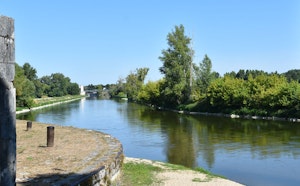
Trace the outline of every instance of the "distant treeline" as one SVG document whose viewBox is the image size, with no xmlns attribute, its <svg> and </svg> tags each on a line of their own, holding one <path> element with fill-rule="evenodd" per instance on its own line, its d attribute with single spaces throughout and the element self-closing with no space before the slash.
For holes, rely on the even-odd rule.
<svg viewBox="0 0 300 186">
<path fill-rule="evenodd" d="M 168 48 L 162 50 L 162 54 L 159 58 L 163 64 L 159 70 L 165 76 L 157 81 L 150 81 L 144 84 L 145 78 L 150 68 L 139 68 L 132 72 L 124 79 L 120 78 L 116 84 L 95 86 L 90 84 L 87 89 L 92 87 L 101 90 L 113 97 L 127 97 L 129 100 L 154 106 L 175 109 L 192 111 L 250 115 L 290 117 L 296 117 L 300 118 L 300 70 L 296 69 L 280 74 L 276 72 L 270 73 L 259 70 L 240 70 L 237 72 L 230 72 L 221 77 L 217 72 L 212 71 L 212 62 L 206 54 L 203 59 L 198 65 L 193 62 L 194 51 L 191 47 L 191 38 L 184 35 L 184 26 L 176 26 L 173 31 L 167 35 Z"/>
<path fill-rule="evenodd" d="M 17 107 L 32 107 L 34 103 L 34 98 L 40 98 L 45 96 L 52 97 L 58 97 L 68 95 L 78 95 L 80 92 L 79 84 L 71 82 L 70 78 L 66 77 L 60 73 L 54 73 L 49 76 L 44 76 L 40 78 L 37 77 L 37 73 L 36 69 L 32 67 L 29 63 L 25 63 L 23 66 L 15 65 L 15 76 L 14 85 L 16 89 L 16 101 Z"/>
</svg>

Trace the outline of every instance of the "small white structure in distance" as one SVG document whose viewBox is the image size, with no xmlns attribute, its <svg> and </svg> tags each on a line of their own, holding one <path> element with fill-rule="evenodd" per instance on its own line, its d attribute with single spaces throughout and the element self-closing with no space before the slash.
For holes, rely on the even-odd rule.
<svg viewBox="0 0 300 186">
<path fill-rule="evenodd" d="M 82 85 L 80 85 L 80 95 L 85 95 L 84 86 Z"/>
</svg>

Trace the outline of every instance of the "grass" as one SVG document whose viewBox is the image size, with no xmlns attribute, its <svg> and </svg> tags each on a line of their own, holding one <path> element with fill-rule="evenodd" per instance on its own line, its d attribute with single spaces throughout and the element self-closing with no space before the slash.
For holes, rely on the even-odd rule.
<svg viewBox="0 0 300 186">
<path fill-rule="evenodd" d="M 220 178 L 227 179 L 223 176 L 222 176 L 214 174 L 207 170 L 199 167 L 192 169 L 201 173 L 206 174 L 206 178 L 205 179 L 195 178 L 194 177 L 193 182 L 208 182 L 212 180 L 214 178 Z"/>
<path fill-rule="evenodd" d="M 35 98 L 34 101 L 33 107 L 37 107 L 41 106 L 48 105 L 60 102 L 68 101 L 71 100 L 83 98 L 85 96 L 79 95 L 66 95 L 68 96 L 56 97 L 47 97 L 39 98 Z M 18 107 L 17 106 L 16 111 L 21 111 L 25 109 L 29 109 L 26 107 Z"/>
<path fill-rule="evenodd" d="M 123 173 L 122 180 L 122 185 L 128 186 L 131 185 L 137 185 L 141 186 L 145 185 L 150 185 L 154 183 L 158 183 L 160 181 L 156 179 L 155 180 L 155 175 L 158 171 L 159 172 L 163 170 L 159 167 L 154 166 L 150 164 L 142 163 L 135 163 L 129 162 L 131 163 L 126 163 L 124 164 L 122 169 Z"/>
<path fill-rule="evenodd" d="M 84 97 L 80 95 L 71 96 L 73 95 L 66 95 L 68 96 L 56 97 L 50 97 L 38 98 L 34 99 L 35 105 L 34 103 L 34 107 L 42 106 L 55 103 L 57 102 L 61 102 L 70 100 Z"/>
<path fill-rule="evenodd" d="M 167 163 L 165 163 L 164 166 L 172 170 L 190 170 L 190 169 L 184 166 L 180 165 L 173 164 Z"/>
<path fill-rule="evenodd" d="M 190 170 L 205 174 L 205 177 L 196 177 L 191 180 L 193 182 L 208 182 L 212 180 L 214 178 L 220 178 L 227 179 L 222 176 L 217 175 L 212 173 L 209 171 L 202 168 L 196 168 L 192 169 L 181 165 L 172 164 L 168 163 L 159 163 L 159 165 L 155 164 L 158 163 L 154 161 L 153 164 L 149 163 L 137 162 L 132 162 L 124 163 L 122 169 L 122 175 L 118 183 L 115 183 L 115 185 L 129 186 L 134 185 L 144 186 L 145 185 L 154 185 L 161 184 L 163 180 L 161 180 L 156 176 L 159 174 L 165 171 L 186 171 Z"/>
</svg>

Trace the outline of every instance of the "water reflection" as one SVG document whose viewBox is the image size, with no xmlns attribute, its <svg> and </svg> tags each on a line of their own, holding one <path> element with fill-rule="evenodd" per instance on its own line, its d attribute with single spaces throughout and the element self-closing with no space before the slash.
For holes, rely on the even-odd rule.
<svg viewBox="0 0 300 186">
<path fill-rule="evenodd" d="M 221 150 L 227 153 L 238 152 L 242 150 L 251 152 L 253 158 L 258 158 L 263 159 L 268 157 L 279 158 L 286 155 L 291 155 L 295 158 L 299 158 L 300 152 L 300 128 L 298 124 L 283 122 L 270 121 L 260 120 L 262 121 L 252 120 L 235 119 L 200 116 L 190 116 L 173 113 L 159 112 L 133 104 L 127 110 L 128 118 L 136 118 L 143 121 L 141 126 L 140 123 L 133 123 L 129 121 L 129 124 L 135 125 L 136 124 L 142 127 L 147 128 L 149 132 L 155 131 L 159 125 L 161 132 L 168 136 L 166 150 L 169 162 L 182 164 L 191 167 L 196 166 L 195 157 L 197 154 L 203 156 L 210 168 L 213 166 L 216 149 Z"/>
<path fill-rule="evenodd" d="M 136 157 L 158 160 L 193 167 L 201 166 L 210 170 L 215 173 L 223 175 L 231 179 L 250 185 L 298 185 L 300 182 L 299 174 L 300 176 L 300 163 L 298 160 L 300 156 L 300 125 L 295 123 L 234 119 L 202 116 L 184 115 L 170 112 L 158 111 L 139 105 L 122 101 L 89 99 L 49 108 L 19 116 L 17 118 L 50 123 L 55 123 L 63 125 L 71 125 L 77 127 L 98 130 L 111 134 L 121 140 L 126 155 Z"/>
<path fill-rule="evenodd" d="M 149 132 L 157 132 L 157 128 L 160 127 L 159 131 L 166 136 L 164 149 L 167 162 L 179 164 L 191 167 L 201 166 L 228 177 L 250 185 L 298 185 L 300 181 L 297 174 L 300 174 L 300 164 L 297 160 L 300 154 L 300 124 L 276 121 L 254 120 L 235 119 L 203 116 L 183 115 L 175 113 L 165 112 L 152 110 L 148 108 L 129 103 L 127 110 L 127 118 L 136 118 L 141 122 L 135 122 L 127 121 L 131 125 L 136 125 L 145 129 Z"/>
</svg>

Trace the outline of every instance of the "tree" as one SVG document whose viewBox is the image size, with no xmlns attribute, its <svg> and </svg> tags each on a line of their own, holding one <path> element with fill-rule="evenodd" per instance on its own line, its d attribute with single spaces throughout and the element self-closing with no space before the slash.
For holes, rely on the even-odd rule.
<svg viewBox="0 0 300 186">
<path fill-rule="evenodd" d="M 68 87 L 67 88 L 67 93 L 71 95 L 79 95 L 80 93 L 80 89 L 78 84 L 76 83 L 69 83 Z"/>
<path fill-rule="evenodd" d="M 126 78 L 125 89 L 125 91 L 127 95 L 128 99 L 135 101 L 139 100 L 138 99 L 138 94 L 142 87 L 146 76 L 149 70 L 149 68 L 137 68 L 135 72 L 131 72 Z"/>
<path fill-rule="evenodd" d="M 234 78 L 230 76 L 225 76 L 224 78 L 220 78 L 213 81 L 209 86 L 207 92 L 207 98 L 209 101 L 211 105 L 215 110 L 216 111 L 225 111 L 222 109 L 239 109 L 247 105 L 249 96 L 249 92 L 246 86 L 245 85 L 245 80 L 241 79 Z"/>
<path fill-rule="evenodd" d="M 294 70 L 290 70 L 285 73 L 282 74 L 287 78 L 289 82 L 294 80 L 295 81 L 299 82 L 300 84 L 300 72 L 299 68 L 298 70 L 296 69 L 292 69 Z"/>
<path fill-rule="evenodd" d="M 138 100 L 144 103 L 150 104 L 154 105 L 159 106 L 160 102 L 160 93 L 159 89 L 160 85 L 162 82 L 162 80 L 155 82 L 150 81 L 144 85 L 141 89 L 138 94 Z"/>
<path fill-rule="evenodd" d="M 69 77 L 65 77 L 63 74 L 59 73 L 53 73 L 55 74 L 51 74 L 51 76 L 44 76 L 41 78 L 41 82 L 45 84 L 46 84 L 45 89 L 46 94 L 51 97 L 57 97 L 64 96 L 68 94 L 68 88 L 70 85 L 71 84 L 70 79 Z"/>
<path fill-rule="evenodd" d="M 93 90 L 97 89 L 97 86 L 93 85 L 94 84 L 90 84 L 87 86 L 83 88 L 86 90 Z"/>
<path fill-rule="evenodd" d="M 207 55 L 205 55 L 203 61 L 202 59 L 202 63 L 199 64 L 199 68 L 195 70 L 196 72 L 196 86 L 200 89 L 200 93 L 203 94 L 205 94 L 207 90 L 208 87 L 213 79 L 216 78 L 215 75 L 216 77 L 215 73 L 212 72 L 212 63 L 210 59 Z"/>
<path fill-rule="evenodd" d="M 47 86 L 47 85 L 42 83 L 40 79 L 37 79 L 33 81 L 33 82 L 35 86 L 35 97 L 40 98 L 44 95 L 45 95 L 45 90 Z"/>
<path fill-rule="evenodd" d="M 32 107 L 33 103 L 33 99 L 35 95 L 35 87 L 32 81 L 29 80 L 25 75 L 23 68 L 21 67 L 17 64 L 15 64 L 15 74 L 14 85 L 16 89 L 16 102 L 17 106 L 22 107 Z"/>
<path fill-rule="evenodd" d="M 164 97 L 165 104 L 169 106 L 176 106 L 185 102 L 190 98 L 191 90 L 190 81 L 192 74 L 191 68 L 192 66 L 192 56 L 193 52 L 191 48 L 189 47 L 191 40 L 189 37 L 185 36 L 183 24 L 179 26 L 175 26 L 175 30 L 167 35 L 168 45 L 170 46 L 166 50 L 162 50 L 162 55 L 158 58 L 163 62 L 163 66 L 159 69 L 162 74 L 164 74 L 165 84 L 161 88 L 162 93 Z"/>
<path fill-rule="evenodd" d="M 36 69 L 32 67 L 29 63 L 25 63 L 23 66 L 24 74 L 27 78 L 28 79 L 31 81 L 36 80 L 37 78 L 37 74 L 36 76 L 37 72 Z"/>
</svg>

